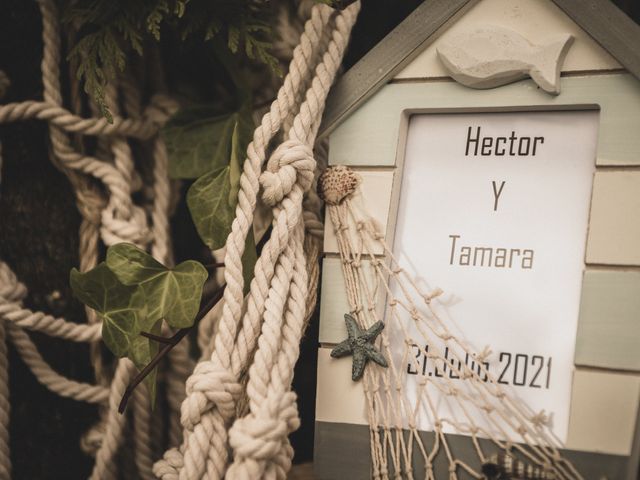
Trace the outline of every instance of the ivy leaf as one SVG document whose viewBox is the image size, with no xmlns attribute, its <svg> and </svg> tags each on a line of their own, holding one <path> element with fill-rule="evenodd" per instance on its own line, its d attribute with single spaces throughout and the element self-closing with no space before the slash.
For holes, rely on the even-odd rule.
<svg viewBox="0 0 640 480">
<path fill-rule="evenodd" d="M 215 250 L 224 246 L 234 218 L 242 166 L 245 158 L 247 147 L 251 139 L 252 125 L 248 111 L 244 110 L 229 117 L 233 122 L 232 128 L 225 130 L 226 138 L 222 141 L 227 147 L 224 166 L 209 172 L 200 177 L 190 188 L 187 194 L 187 203 L 196 228 L 202 240 L 210 249 Z"/>
<path fill-rule="evenodd" d="M 211 171 L 228 165 L 230 152 L 230 140 L 236 120 L 235 115 L 214 115 L 211 107 L 196 107 L 179 110 L 167 123 L 161 131 L 165 142 L 169 159 L 169 173 L 172 178 L 181 179 L 194 179 Z"/>
<path fill-rule="evenodd" d="M 118 357 L 128 356 L 133 342 L 139 335 L 146 322 L 146 312 L 143 293 L 136 287 L 123 285 L 107 266 L 104 262 L 89 271 L 81 274 L 77 269 L 72 269 L 70 276 L 70 284 L 75 296 L 86 305 L 96 311 L 103 320 L 102 333 L 103 340 L 108 348 Z"/>
<path fill-rule="evenodd" d="M 187 204 L 198 233 L 205 244 L 212 250 L 220 249 L 225 245 L 226 239 L 231 230 L 231 226 L 235 212 L 235 203 L 232 198 L 230 180 L 230 168 L 227 166 L 204 175 L 194 182 L 187 192 Z"/>
<path fill-rule="evenodd" d="M 203 286 L 208 276 L 206 269 L 198 262 L 189 260 L 181 263 L 173 269 L 169 269 L 157 261 L 150 255 L 133 245 L 126 243 L 120 243 L 110 247 L 107 252 L 106 265 L 124 285 L 137 285 L 143 290 L 148 312 L 148 319 L 153 322 L 164 318 L 170 326 L 177 328 L 185 328 L 191 326 L 197 313 L 201 300 Z"/>
</svg>

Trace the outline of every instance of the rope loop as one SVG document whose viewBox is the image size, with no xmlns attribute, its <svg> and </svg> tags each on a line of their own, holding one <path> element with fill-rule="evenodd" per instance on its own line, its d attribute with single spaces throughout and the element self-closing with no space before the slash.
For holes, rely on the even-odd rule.
<svg viewBox="0 0 640 480">
<path fill-rule="evenodd" d="M 156 94 L 152 96 L 149 104 L 144 113 L 145 117 L 154 124 L 158 126 L 162 126 L 167 122 L 169 118 L 175 114 L 179 107 L 179 105 L 177 101 L 166 95 L 162 94 Z"/>
<path fill-rule="evenodd" d="M 229 432 L 229 443 L 237 460 L 228 471 L 229 479 L 260 478 L 264 475 L 269 462 L 279 463 L 276 459 L 286 452 L 288 443 L 288 435 L 299 427 L 300 423 L 296 401 L 296 395 L 292 392 L 288 392 L 278 398 L 275 394 L 268 396 L 258 411 L 236 420 Z"/>
<path fill-rule="evenodd" d="M 316 163 L 314 158 L 312 149 L 307 145 L 294 140 L 287 140 L 278 146 L 267 162 L 267 169 L 260 175 L 260 183 L 263 188 L 263 199 L 266 204 L 273 207 L 290 194 L 297 183 L 303 191 L 307 191 L 313 183 L 314 173 Z"/>
<path fill-rule="evenodd" d="M 137 206 L 131 206 L 131 216 L 127 219 L 119 218 L 115 207 L 105 209 L 102 213 L 102 223 L 101 232 L 104 242 L 108 246 L 123 242 L 131 243 L 143 248 L 150 242 L 151 238 L 145 211 L 141 208 Z"/>
<path fill-rule="evenodd" d="M 3 299 L 9 302 L 19 302 L 25 298 L 27 294 L 27 290 L 24 284 L 19 282 L 15 274 L 5 262 L 0 261 L 0 299 Z"/>
<path fill-rule="evenodd" d="M 241 393 L 241 386 L 230 371 L 216 364 L 212 361 L 203 361 L 198 364 L 186 383 L 186 390 L 187 396 L 181 407 L 181 422 L 186 429 L 191 430 L 199 423 L 202 415 L 216 407 L 224 419 L 231 419 L 235 414 L 236 401 Z"/>
</svg>

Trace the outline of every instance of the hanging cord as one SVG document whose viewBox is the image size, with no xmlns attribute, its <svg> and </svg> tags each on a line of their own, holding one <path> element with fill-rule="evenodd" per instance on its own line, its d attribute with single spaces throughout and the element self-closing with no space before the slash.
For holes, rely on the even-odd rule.
<svg viewBox="0 0 640 480">
<path fill-rule="evenodd" d="M 306 263 L 302 251 L 303 237 L 302 200 L 313 181 L 315 162 L 311 148 L 326 96 L 338 68 L 359 8 L 359 2 L 336 15 L 332 39 L 322 53 L 315 53 L 334 11 L 324 6 L 315 6 L 293 55 L 289 71 L 275 101 L 255 132 L 244 166 L 235 219 L 226 245 L 225 270 L 226 288 L 222 316 L 214 341 L 215 346 L 210 360 L 200 362 L 187 382 L 187 396 L 182 408 L 184 441 L 180 448 L 169 450 L 154 468 L 155 474 L 164 479 L 222 478 L 226 473 L 228 462 L 227 428 L 235 415 L 237 401 L 243 390 L 238 381 L 243 371 L 249 370 L 248 394 L 252 417 L 232 429 L 233 465 L 228 473 L 231 478 L 241 476 L 247 471 L 256 472 L 259 479 L 262 475 L 283 477 L 289 468 L 292 453 L 285 436 L 298 425 L 294 394 L 288 391 L 300 337 L 306 316 Z M 274 210 L 273 231 L 257 262 L 244 313 L 243 281 L 241 260 L 246 236 L 252 224 L 260 184 L 265 188 L 263 198 Z M 272 362 L 280 377 L 273 381 L 273 394 L 267 395 L 270 411 L 275 412 L 279 429 L 276 440 L 265 450 L 243 451 L 233 439 L 246 434 L 262 442 L 251 425 L 253 419 L 265 416 L 252 405 L 253 395 L 261 391 L 263 362 Z M 261 175 L 268 144 L 281 128 L 290 111 L 296 107 L 294 101 L 300 94 L 301 85 L 310 80 L 310 85 L 286 141 L 278 146 L 267 163 L 267 171 Z M 255 368 L 246 365 L 255 349 Z M 254 455 L 264 456 L 256 467 Z"/>
</svg>

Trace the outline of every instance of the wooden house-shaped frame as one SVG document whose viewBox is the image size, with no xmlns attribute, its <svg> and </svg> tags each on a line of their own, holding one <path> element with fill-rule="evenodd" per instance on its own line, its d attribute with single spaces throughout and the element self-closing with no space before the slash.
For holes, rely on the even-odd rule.
<svg viewBox="0 0 640 480">
<path fill-rule="evenodd" d="M 402 167 L 408 119 L 415 112 L 445 112 L 544 111 L 598 109 L 600 117 L 579 314 L 576 338 L 567 451 L 587 478 L 637 479 L 640 451 L 640 27 L 607 0 L 427 0 L 339 80 L 329 98 L 320 136 L 330 136 L 329 165 L 347 165 L 360 174 L 368 209 L 386 230 L 387 242 L 392 243 L 401 188 Z M 350 362 L 331 360 L 329 350 L 346 337 L 343 315 L 348 309 L 334 234 L 327 220 L 321 296 L 314 470 L 319 478 L 370 478 L 369 431 L 365 417 L 362 387 L 350 379 Z M 535 42 L 555 33 L 570 33 L 575 39 L 562 67 L 560 95 L 548 95 L 529 79 L 486 90 L 469 89 L 451 79 L 435 54 L 439 43 L 464 28 L 485 23 L 506 27 Z M 436 472 L 436 478 L 446 478 L 447 472 Z"/>
</svg>

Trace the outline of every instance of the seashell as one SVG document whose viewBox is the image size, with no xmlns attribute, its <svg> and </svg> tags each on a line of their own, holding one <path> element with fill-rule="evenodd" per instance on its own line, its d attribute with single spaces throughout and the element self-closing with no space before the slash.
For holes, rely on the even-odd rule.
<svg viewBox="0 0 640 480">
<path fill-rule="evenodd" d="M 320 177 L 318 181 L 318 192 L 321 198 L 329 205 L 337 205 L 354 192 L 360 181 L 359 176 L 349 168 L 345 166 L 331 166 L 326 169 Z"/>
<path fill-rule="evenodd" d="M 550 39 L 545 45 L 534 45 L 518 33 L 508 29 L 496 26 L 487 26 L 456 35 L 442 43 L 437 49 L 439 58 L 455 80 L 464 85 L 473 88 L 491 88 L 506 84 L 530 76 L 543 90 L 553 94 L 560 94 L 560 72 L 562 63 L 574 38 L 569 34 L 562 34 Z"/>
<path fill-rule="evenodd" d="M 556 480 L 555 473 L 546 468 L 528 464 L 507 453 L 493 454 L 482 466 L 481 470 L 486 479 L 491 480 Z"/>
</svg>

